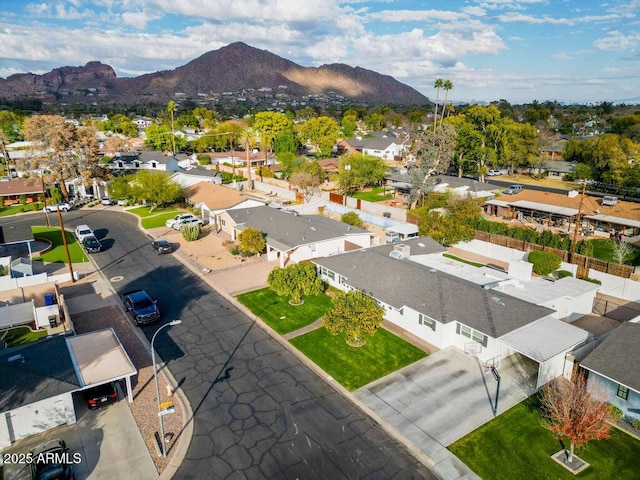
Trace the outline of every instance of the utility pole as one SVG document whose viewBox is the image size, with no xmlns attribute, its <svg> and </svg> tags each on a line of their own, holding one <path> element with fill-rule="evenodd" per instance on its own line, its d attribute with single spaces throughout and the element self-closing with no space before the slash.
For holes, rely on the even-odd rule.
<svg viewBox="0 0 640 480">
<path fill-rule="evenodd" d="M 577 240 L 578 233 L 581 219 L 583 203 L 586 190 L 587 179 L 584 178 L 582 191 L 578 211 L 578 215 L 577 213 L 573 237 L 571 245 L 571 256 L 570 260 L 573 262 Z"/>
<path fill-rule="evenodd" d="M 66 237 L 66 232 L 64 228 L 64 224 L 63 223 L 61 210 L 58 205 L 57 212 L 64 246 L 69 267 L 69 271 L 71 276 L 72 283 L 75 283 L 75 279 L 71 260 Z"/>
<path fill-rule="evenodd" d="M 44 209 L 43 209 L 45 216 L 46 223 L 46 227 L 50 227 L 50 225 L 47 208 L 46 197 L 46 190 L 44 180 L 44 179 L 41 175 L 41 182 L 43 193 L 43 204 Z"/>
<path fill-rule="evenodd" d="M 245 147 L 246 154 L 246 158 L 248 169 L 248 176 L 247 174 L 248 182 L 248 187 L 251 191 L 252 190 L 251 167 L 251 163 L 250 154 L 251 156 L 250 147 L 250 142 L 248 136 L 247 137 Z"/>
</svg>

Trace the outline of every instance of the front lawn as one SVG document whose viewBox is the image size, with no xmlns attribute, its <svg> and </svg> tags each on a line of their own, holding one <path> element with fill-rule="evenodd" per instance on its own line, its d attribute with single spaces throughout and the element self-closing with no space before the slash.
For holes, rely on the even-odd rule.
<svg viewBox="0 0 640 480">
<path fill-rule="evenodd" d="M 331 306 L 331 298 L 325 294 L 314 296 L 304 296 L 304 305 L 292 306 L 288 303 L 289 297 L 279 296 L 268 288 L 265 288 L 238 295 L 237 299 L 278 333 L 285 334 L 306 326 L 312 323 L 323 315 Z"/>
<path fill-rule="evenodd" d="M 483 426 L 448 447 L 461 460 L 482 478 L 495 480 L 532 479 L 628 479 L 637 478 L 640 470 L 640 441 L 614 428 L 608 440 L 590 442 L 582 449 L 576 450 L 576 454 L 591 465 L 576 477 L 551 459 L 552 454 L 562 449 L 560 442 L 547 430 L 542 427 L 537 396 L 533 396 L 502 414 Z"/>
<path fill-rule="evenodd" d="M 52 249 L 46 252 L 42 255 L 33 259 L 34 260 L 44 261 L 54 263 L 67 263 L 67 258 L 60 229 L 57 227 L 32 227 L 33 237 L 43 238 L 49 240 L 52 244 Z M 88 259 L 84 251 L 77 242 L 75 237 L 72 232 L 65 231 L 66 240 L 68 246 L 69 254 L 72 263 L 80 263 L 87 262 Z"/>
<path fill-rule="evenodd" d="M 8 347 L 11 347 L 30 343 L 47 336 L 47 330 L 32 331 L 29 327 L 15 327 L 17 328 L 12 328 L 6 331 L 0 332 L 0 337 L 6 342 Z"/>
<path fill-rule="evenodd" d="M 37 202 L 35 203 L 31 203 L 23 205 L 13 205 L 4 207 L 0 207 L 0 216 L 6 216 L 13 215 L 19 213 L 25 212 L 42 210 L 44 208 L 42 203 Z"/>
<path fill-rule="evenodd" d="M 349 347 L 342 336 L 332 336 L 324 328 L 320 328 L 304 335 L 291 339 L 290 342 L 310 359 L 346 388 L 352 391 L 427 356 L 425 352 L 396 336 L 387 330 L 380 327 L 372 337 L 367 337 L 367 344 L 359 348 Z"/>
<path fill-rule="evenodd" d="M 374 202 L 378 202 L 384 200 L 388 200 L 394 198 L 391 189 L 386 191 L 391 193 L 385 193 L 384 187 L 374 187 L 367 191 L 363 191 L 355 193 L 351 196 L 365 201 Z"/>
<path fill-rule="evenodd" d="M 178 209 L 172 207 L 166 208 L 162 207 L 158 207 L 152 210 L 150 206 L 143 206 L 127 210 L 130 213 L 132 213 L 142 218 L 141 223 L 143 228 L 147 229 L 160 227 L 164 227 L 167 220 L 172 218 L 181 213 L 186 213 L 186 210 Z"/>
</svg>

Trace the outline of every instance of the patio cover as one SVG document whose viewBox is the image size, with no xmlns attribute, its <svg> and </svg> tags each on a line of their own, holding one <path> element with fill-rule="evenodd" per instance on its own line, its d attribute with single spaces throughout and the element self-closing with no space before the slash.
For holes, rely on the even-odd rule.
<svg viewBox="0 0 640 480">
<path fill-rule="evenodd" d="M 83 387 L 96 386 L 124 378 L 127 380 L 127 387 L 131 402 L 130 376 L 137 374 L 137 370 L 119 340 L 113 329 L 109 328 L 66 338 L 75 361 L 79 375 L 83 383 Z"/>
<path fill-rule="evenodd" d="M 515 202 L 508 204 L 514 207 L 537 211 L 570 217 L 578 214 L 579 210 L 571 208 L 551 205 L 535 202 L 523 200 L 520 200 Z"/>
<path fill-rule="evenodd" d="M 594 215 L 586 215 L 584 218 L 601 222 L 637 228 L 640 228 L 640 221 L 618 217 L 608 215 L 600 214 Z"/>
<path fill-rule="evenodd" d="M 541 363 L 566 352 L 586 341 L 589 332 L 552 317 L 546 317 L 498 338 L 501 342 L 534 361 Z"/>
<path fill-rule="evenodd" d="M 494 205 L 502 207 L 506 207 L 510 206 L 510 203 L 509 202 L 496 199 L 493 199 L 486 201 L 485 204 Z"/>
<path fill-rule="evenodd" d="M 397 224 L 387 227 L 387 231 L 395 232 L 407 235 L 416 234 L 418 233 L 418 226 L 413 224 L 407 223 L 402 224 Z"/>
</svg>

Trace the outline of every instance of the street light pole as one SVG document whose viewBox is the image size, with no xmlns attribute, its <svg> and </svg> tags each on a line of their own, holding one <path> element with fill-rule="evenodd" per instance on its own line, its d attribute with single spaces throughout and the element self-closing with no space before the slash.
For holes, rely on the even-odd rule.
<svg viewBox="0 0 640 480">
<path fill-rule="evenodd" d="M 174 320 L 162 326 L 153 334 L 151 342 L 152 358 L 156 392 L 157 398 L 158 413 L 160 413 L 160 395 L 158 378 L 156 366 L 155 355 L 154 342 L 156 337 L 161 330 L 166 327 L 182 324 L 182 320 Z M 163 419 L 163 415 L 158 415 L 160 431 L 161 451 L 163 457 L 166 457 L 166 447 L 164 430 Z"/>
</svg>

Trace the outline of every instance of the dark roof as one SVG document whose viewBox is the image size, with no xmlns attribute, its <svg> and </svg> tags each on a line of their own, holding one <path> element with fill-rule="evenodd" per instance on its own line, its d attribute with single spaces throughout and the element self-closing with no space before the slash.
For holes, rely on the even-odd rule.
<svg viewBox="0 0 640 480">
<path fill-rule="evenodd" d="M 640 393 L 640 367 L 640 324 L 629 322 L 624 322 L 617 328 L 611 331 L 605 339 L 581 362 L 581 366 L 636 391 Z"/>
<path fill-rule="evenodd" d="M 531 323 L 552 313 L 551 309 L 539 306 L 491 289 L 484 289 L 479 285 L 407 259 L 390 258 L 389 253 L 394 247 L 389 244 L 313 260 L 317 264 L 327 268 L 345 277 L 345 283 L 372 296 L 377 299 L 398 309 L 407 306 L 442 323 L 458 321 L 494 338 L 498 338 L 514 330 Z M 402 243 L 409 246 L 411 255 L 416 255 L 442 252 L 442 247 L 430 238 L 421 237 Z"/>
<path fill-rule="evenodd" d="M 13 225 L 8 225 L 0 226 L 0 244 L 10 244 L 26 242 L 34 240 L 34 237 L 30 226 L 25 224 L 17 224 Z"/>
<path fill-rule="evenodd" d="M 158 163 L 165 164 L 172 160 L 178 160 L 173 156 L 169 156 L 165 155 L 161 152 L 141 152 L 127 153 L 119 152 L 107 163 L 110 164 L 120 161 L 124 163 L 132 163 L 135 161 L 146 163 L 153 161 L 157 161 Z"/>
<path fill-rule="evenodd" d="M 212 178 L 222 176 L 221 172 L 214 170 L 207 169 L 206 167 L 200 166 L 195 166 L 187 169 L 181 168 L 175 173 L 178 173 L 189 176 L 194 176 Z"/>
<path fill-rule="evenodd" d="M 57 336 L 28 344 L 22 347 L 7 350 L 0 355 L 0 413 L 58 395 L 76 390 L 81 386 L 80 382 L 64 337 Z M 9 359 L 18 355 L 23 356 L 10 362 Z"/>
<path fill-rule="evenodd" d="M 260 230 L 267 236 L 266 241 L 275 248 L 282 249 L 290 249 L 300 245 L 309 244 L 346 236 L 353 234 L 359 234 L 367 232 L 367 230 L 318 215 L 297 215 L 266 206 L 243 208 L 227 210 L 227 212 L 237 225 L 242 225 Z"/>
</svg>

